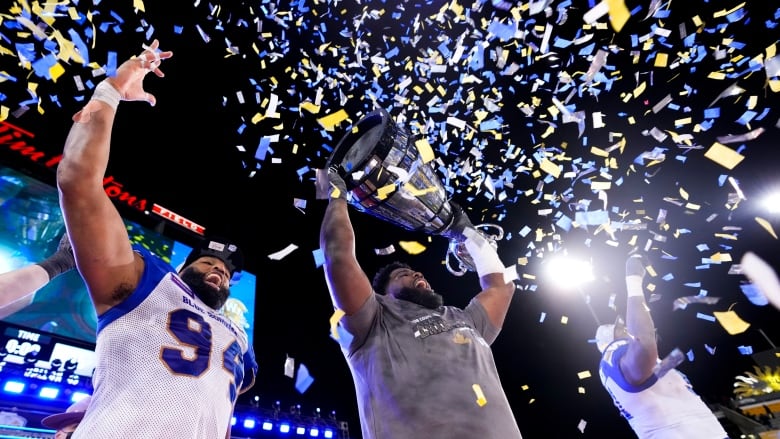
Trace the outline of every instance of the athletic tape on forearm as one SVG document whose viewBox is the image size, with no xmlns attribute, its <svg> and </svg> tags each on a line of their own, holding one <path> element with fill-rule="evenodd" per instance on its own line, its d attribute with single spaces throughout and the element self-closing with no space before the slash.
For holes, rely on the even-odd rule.
<svg viewBox="0 0 780 439">
<path fill-rule="evenodd" d="M 466 237 L 464 244 L 474 263 L 477 274 L 481 277 L 488 274 L 495 273 L 504 273 L 505 268 L 498 255 L 496 250 L 484 236 L 480 233 L 471 228 L 467 227 L 463 233 Z"/>
<path fill-rule="evenodd" d="M 121 100 L 121 96 L 120 92 L 109 83 L 104 80 L 99 83 L 95 88 L 93 95 L 91 99 L 99 100 L 106 103 L 110 106 L 115 110 L 117 109 L 118 105 Z"/>
<path fill-rule="evenodd" d="M 644 297 L 642 278 L 641 276 L 631 275 L 626 277 L 627 295 L 629 297 Z"/>
</svg>

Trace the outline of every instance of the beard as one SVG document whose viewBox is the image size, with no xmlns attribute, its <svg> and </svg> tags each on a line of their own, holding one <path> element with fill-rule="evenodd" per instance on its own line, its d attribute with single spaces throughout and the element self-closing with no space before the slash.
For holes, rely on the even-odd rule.
<svg viewBox="0 0 780 439">
<path fill-rule="evenodd" d="M 419 305 L 429 309 L 437 309 L 443 305 L 443 296 L 430 290 L 417 288 L 410 288 L 404 287 L 394 296 L 398 299 L 408 301 Z"/>
<path fill-rule="evenodd" d="M 205 304 L 215 310 L 221 309 L 230 294 L 229 288 L 223 287 L 219 288 L 215 288 L 204 281 L 205 274 L 197 271 L 191 267 L 187 267 L 180 273 L 180 277 L 191 289 L 200 300 Z"/>
</svg>

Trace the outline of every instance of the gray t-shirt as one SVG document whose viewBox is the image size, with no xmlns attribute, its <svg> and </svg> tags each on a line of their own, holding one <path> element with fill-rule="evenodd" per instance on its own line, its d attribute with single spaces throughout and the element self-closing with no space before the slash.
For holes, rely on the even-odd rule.
<svg viewBox="0 0 780 439">
<path fill-rule="evenodd" d="M 373 293 L 358 312 L 341 320 L 342 325 L 353 337 L 347 346 L 341 346 L 354 378 L 363 439 L 475 439 L 506 439 L 521 438 L 520 432 L 500 382 L 490 346 L 501 330 L 491 324 L 484 308 L 478 300 L 473 299 L 465 309 L 447 306 L 432 310 L 410 302 Z"/>
</svg>

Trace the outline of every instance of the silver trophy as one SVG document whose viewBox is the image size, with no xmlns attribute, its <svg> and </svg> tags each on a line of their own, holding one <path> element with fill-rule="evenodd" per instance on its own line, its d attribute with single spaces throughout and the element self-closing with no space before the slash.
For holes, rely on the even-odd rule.
<svg viewBox="0 0 780 439">
<path fill-rule="evenodd" d="M 358 210 L 411 231 L 419 231 L 429 234 L 446 236 L 451 240 L 446 257 L 446 264 L 449 271 L 459 276 L 468 270 L 474 271 L 474 265 L 462 241 L 462 235 L 452 230 L 457 216 L 453 204 L 448 201 L 443 185 L 431 165 L 424 162 L 410 132 L 394 122 L 386 110 L 380 109 L 370 113 L 356 123 L 337 144 L 327 161 L 327 167 L 336 170 L 343 179 L 351 195 L 348 202 Z M 494 241 L 503 237 L 503 231 L 497 225 L 487 224 L 472 226 L 469 221 L 468 225 Z M 498 234 L 486 234 L 481 229 L 492 228 L 500 230 Z M 457 269 L 450 262 L 450 256 L 457 260 Z"/>
<path fill-rule="evenodd" d="M 445 259 L 446 268 L 453 274 L 460 277 L 468 271 L 475 271 L 475 265 L 465 246 L 464 240 L 451 239 Z M 472 226 L 476 232 L 482 234 L 495 249 L 497 249 L 497 241 L 503 239 L 504 229 L 495 224 L 487 223 Z M 456 260 L 457 266 L 453 265 L 452 259 Z M 490 233 L 492 228 L 494 233 Z"/>
</svg>

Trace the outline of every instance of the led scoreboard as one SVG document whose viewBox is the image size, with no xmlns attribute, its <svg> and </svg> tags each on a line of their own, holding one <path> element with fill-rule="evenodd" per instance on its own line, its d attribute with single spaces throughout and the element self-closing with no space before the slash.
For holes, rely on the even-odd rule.
<svg viewBox="0 0 780 439">
<path fill-rule="evenodd" d="M 41 400 L 60 401 L 67 406 L 74 393 L 92 393 L 91 380 L 96 364 L 96 356 L 94 346 L 84 342 L 37 330 L 14 325 L 0 321 L 0 391 L 3 395 L 1 399 L 8 401 L 13 400 L 40 404 Z"/>
</svg>

